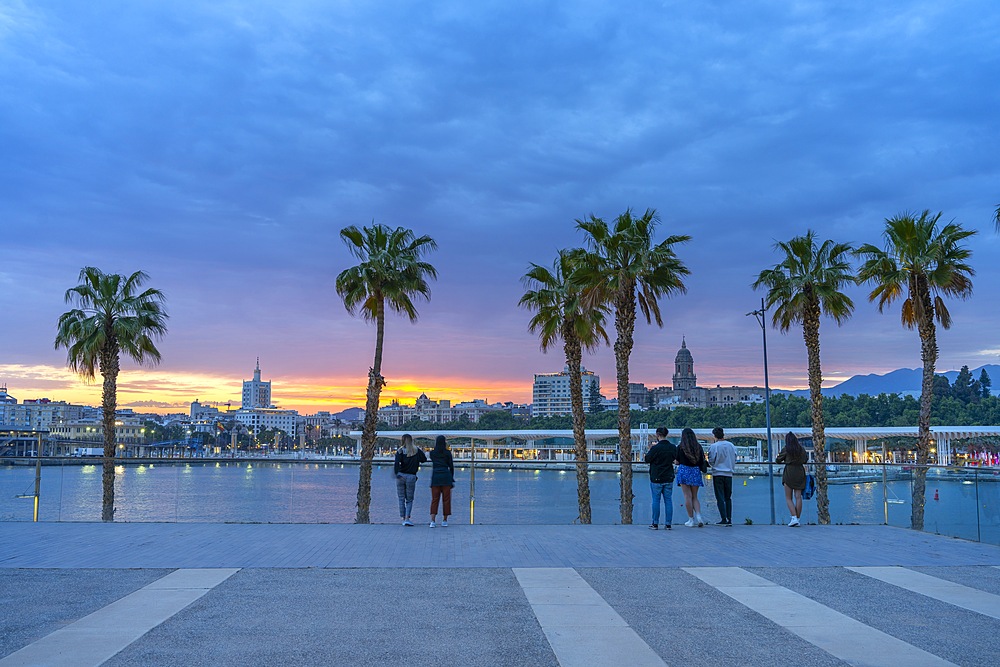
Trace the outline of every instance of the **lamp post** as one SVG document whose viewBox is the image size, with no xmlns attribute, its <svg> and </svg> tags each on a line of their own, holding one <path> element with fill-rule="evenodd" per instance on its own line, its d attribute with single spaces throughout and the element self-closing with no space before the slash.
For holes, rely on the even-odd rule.
<svg viewBox="0 0 1000 667">
<path fill-rule="evenodd" d="M 749 312 L 747 316 L 754 316 L 762 330 L 764 375 L 765 385 L 765 415 L 767 446 L 769 487 L 770 499 L 770 524 L 775 526 L 775 507 L 773 477 L 773 459 L 769 400 L 770 392 L 769 387 L 766 340 L 766 311 L 764 298 L 761 298 L 761 309 Z"/>
</svg>

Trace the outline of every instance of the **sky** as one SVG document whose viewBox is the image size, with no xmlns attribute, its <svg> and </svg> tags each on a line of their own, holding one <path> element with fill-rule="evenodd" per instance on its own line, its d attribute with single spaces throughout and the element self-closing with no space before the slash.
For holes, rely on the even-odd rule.
<svg viewBox="0 0 1000 667">
<path fill-rule="evenodd" d="M 338 236 L 344 226 L 380 223 L 432 236 L 440 247 L 428 258 L 440 273 L 416 323 L 391 315 L 386 322 L 383 400 L 416 398 L 530 402 L 532 374 L 562 370 L 561 350 L 543 353 L 517 304 L 530 263 L 550 265 L 559 250 L 585 242 L 574 221 L 593 214 L 609 221 L 627 209 L 658 211 L 657 241 L 675 233 L 693 237 L 677 251 L 690 270 L 686 292 L 662 301 L 664 327 L 638 324 L 630 377 L 649 386 L 669 385 L 682 336 L 693 354 L 699 385 L 763 384 L 762 330 L 748 313 L 761 303 L 751 284 L 759 271 L 779 261 L 772 245 L 814 229 L 822 239 L 879 245 L 885 218 L 927 208 L 980 233 L 968 242 L 976 272 L 972 299 L 950 303 L 955 325 L 939 334 L 940 370 L 1000 362 L 1000 238 L 991 219 L 1000 199 L 1000 5 L 992 0 L 865 2 L 468 2 L 86 2 L 0 0 L 0 380 L 17 399 L 44 398 L 99 405 L 101 387 L 67 371 L 65 350 L 54 349 L 55 324 L 83 265 L 121 274 L 143 269 L 166 295 L 169 332 L 158 344 L 163 362 L 151 369 L 123 361 L 118 405 L 145 411 L 184 412 L 191 401 L 238 404 L 242 380 L 251 378 L 257 357 L 276 404 L 309 413 L 361 405 L 374 350 L 374 326 L 348 314 L 333 287 L 337 274 L 355 262 Z M 898 303 L 880 315 L 862 287 L 850 288 L 857 310 L 843 327 L 824 319 L 821 337 L 825 383 L 920 365 L 918 334 L 900 326 Z M 800 331 L 766 331 L 771 386 L 806 387 L 806 354 Z M 584 360 L 614 396 L 614 351 L 605 347 Z"/>
</svg>

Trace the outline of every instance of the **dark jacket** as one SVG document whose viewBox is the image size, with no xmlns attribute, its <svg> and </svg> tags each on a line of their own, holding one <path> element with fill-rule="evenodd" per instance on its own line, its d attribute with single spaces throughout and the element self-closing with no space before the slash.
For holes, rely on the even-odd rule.
<svg viewBox="0 0 1000 667">
<path fill-rule="evenodd" d="M 447 449 L 435 449 L 431 451 L 430 458 L 432 465 L 432 474 L 430 486 L 454 486 L 454 464 L 452 452 Z"/>
<path fill-rule="evenodd" d="M 797 457 L 789 457 L 786 450 L 782 450 L 776 457 L 775 462 L 779 464 L 786 464 L 782 476 L 782 483 L 791 489 L 804 490 L 806 486 L 806 478 L 805 465 L 808 461 L 808 453 L 803 451 L 801 455 Z"/>
<path fill-rule="evenodd" d="M 675 477 L 674 462 L 677 457 L 677 447 L 667 440 L 660 440 L 645 453 L 644 461 L 649 464 L 649 476 L 651 482 L 659 484 L 672 482 Z"/>
<path fill-rule="evenodd" d="M 395 455 L 394 466 L 394 476 L 401 473 L 410 474 L 417 474 L 420 464 L 427 461 L 425 454 L 421 449 L 417 448 L 417 453 L 413 456 L 406 456 L 404 448 L 400 448 Z"/>
<path fill-rule="evenodd" d="M 693 458 L 687 455 L 682 448 L 678 447 L 677 452 L 677 462 L 681 465 L 698 468 L 703 472 L 707 471 L 708 463 L 707 458 L 702 447 L 698 445 L 696 455 L 697 458 Z"/>
</svg>

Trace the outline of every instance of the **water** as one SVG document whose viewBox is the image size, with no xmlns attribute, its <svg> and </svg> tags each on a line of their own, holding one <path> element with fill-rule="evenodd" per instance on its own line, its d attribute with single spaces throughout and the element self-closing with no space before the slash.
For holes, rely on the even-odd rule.
<svg viewBox="0 0 1000 667">
<path fill-rule="evenodd" d="M 252 462 L 197 462 L 130 464 L 116 468 L 117 521 L 163 522 L 352 523 L 355 519 L 358 466 L 338 463 Z M 575 471 L 476 468 L 474 522 L 486 524 L 570 524 L 578 517 Z M 939 479 L 932 470 L 928 479 L 925 524 L 928 531 L 1000 544 L 1000 513 L 997 506 L 1000 475 L 985 473 L 978 483 Z M 40 519 L 44 521 L 95 521 L 100 519 L 101 465 L 44 466 L 42 477 Z M 832 523 L 880 524 L 885 522 L 882 482 L 830 485 L 830 507 Z M 31 521 L 32 500 L 15 496 L 34 493 L 34 467 L 23 466 L 0 467 L 0 521 Z M 733 522 L 764 524 L 771 522 L 767 476 L 735 477 Z M 594 471 L 589 475 L 593 523 L 605 524 L 620 523 L 618 473 Z M 399 518 L 392 464 L 377 464 L 373 470 L 371 516 L 375 523 L 395 523 Z M 889 525 L 908 526 L 910 518 L 910 481 L 888 482 L 888 497 L 905 501 L 888 504 Z M 469 523 L 470 513 L 469 468 L 458 468 L 453 496 L 453 523 Z M 634 524 L 650 523 L 648 475 L 636 471 L 634 478 Z M 430 503 L 429 470 L 424 470 L 418 482 L 414 518 L 422 520 Z M 713 523 L 719 519 L 710 480 L 700 493 L 703 517 Z M 779 478 L 774 479 L 776 520 L 783 523 L 789 518 Z M 674 523 L 686 520 L 680 490 L 674 487 Z M 816 502 L 804 502 L 804 522 L 816 522 Z"/>
</svg>

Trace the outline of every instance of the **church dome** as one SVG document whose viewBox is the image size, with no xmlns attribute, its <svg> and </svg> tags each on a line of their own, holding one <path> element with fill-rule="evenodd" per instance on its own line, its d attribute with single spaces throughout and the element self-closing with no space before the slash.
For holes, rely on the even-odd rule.
<svg viewBox="0 0 1000 667">
<path fill-rule="evenodd" d="M 682 346 L 678 351 L 675 358 L 675 363 L 693 363 L 693 357 L 690 351 L 686 347 L 686 341 L 682 336 Z"/>
</svg>

